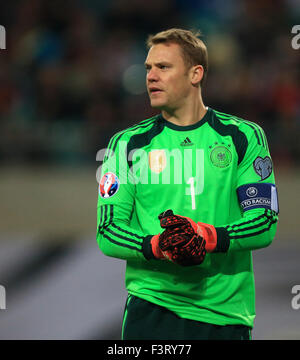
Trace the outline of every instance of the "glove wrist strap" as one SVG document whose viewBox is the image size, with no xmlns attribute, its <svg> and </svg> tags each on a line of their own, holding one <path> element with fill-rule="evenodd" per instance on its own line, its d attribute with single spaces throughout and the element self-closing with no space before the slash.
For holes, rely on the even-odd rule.
<svg viewBox="0 0 300 360">
<path fill-rule="evenodd" d="M 198 232 L 199 235 L 203 237 L 206 242 L 206 244 L 205 248 L 208 253 L 210 253 L 214 251 L 217 245 L 217 233 L 215 227 L 212 225 L 199 222 L 197 223 L 200 228 L 197 232 Z"/>
<path fill-rule="evenodd" d="M 151 241 L 153 237 L 153 235 L 149 235 L 144 238 L 142 246 L 142 250 L 144 257 L 148 260 L 155 259 L 155 257 L 152 250 L 152 246 Z"/>
<path fill-rule="evenodd" d="M 164 255 L 159 246 L 159 238 L 160 234 L 156 235 L 154 235 L 151 240 L 151 246 L 154 257 L 158 259 L 164 259 Z"/>
</svg>

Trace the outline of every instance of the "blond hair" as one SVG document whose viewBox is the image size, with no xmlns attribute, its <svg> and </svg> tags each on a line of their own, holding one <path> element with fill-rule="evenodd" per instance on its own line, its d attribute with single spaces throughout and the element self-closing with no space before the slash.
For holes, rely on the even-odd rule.
<svg viewBox="0 0 300 360">
<path fill-rule="evenodd" d="M 201 65 L 203 67 L 204 71 L 203 77 L 200 83 L 201 85 L 206 78 L 208 69 L 208 58 L 207 49 L 203 41 L 199 37 L 201 36 L 201 32 L 199 31 L 186 30 L 177 28 L 173 28 L 158 33 L 154 35 L 149 35 L 146 42 L 148 50 L 154 45 L 162 43 L 175 43 L 179 45 L 182 51 L 183 59 L 187 68 L 197 65 Z"/>
</svg>

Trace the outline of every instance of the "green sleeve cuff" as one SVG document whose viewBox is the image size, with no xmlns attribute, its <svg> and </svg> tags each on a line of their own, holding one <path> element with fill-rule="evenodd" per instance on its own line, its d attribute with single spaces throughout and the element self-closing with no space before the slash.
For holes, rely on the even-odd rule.
<svg viewBox="0 0 300 360">
<path fill-rule="evenodd" d="M 212 252 L 217 253 L 224 253 L 228 251 L 230 244 L 230 239 L 228 231 L 223 227 L 216 227 L 217 237 L 217 244 L 215 250 Z"/>
</svg>

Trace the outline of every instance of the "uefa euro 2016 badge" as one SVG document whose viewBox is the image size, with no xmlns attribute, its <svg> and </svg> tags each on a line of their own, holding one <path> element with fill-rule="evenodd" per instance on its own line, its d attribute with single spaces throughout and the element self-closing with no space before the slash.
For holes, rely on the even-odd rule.
<svg viewBox="0 0 300 360">
<path fill-rule="evenodd" d="M 213 165 L 220 168 L 224 168 L 229 166 L 232 160 L 232 156 L 231 151 L 227 148 L 231 146 L 230 145 L 229 143 L 228 147 L 223 143 L 219 143 L 215 142 L 214 145 L 209 146 L 209 149 L 212 149 L 210 155 L 210 159 Z"/>
<path fill-rule="evenodd" d="M 103 176 L 99 184 L 99 193 L 102 198 L 109 198 L 116 194 L 119 189 L 120 185 L 118 177 L 114 174 L 110 172 L 106 172 Z"/>
</svg>

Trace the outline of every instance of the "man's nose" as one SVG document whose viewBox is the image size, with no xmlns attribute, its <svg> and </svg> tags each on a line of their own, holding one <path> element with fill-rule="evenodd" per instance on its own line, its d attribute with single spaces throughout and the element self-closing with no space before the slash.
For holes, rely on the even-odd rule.
<svg viewBox="0 0 300 360">
<path fill-rule="evenodd" d="M 147 80 L 150 82 L 156 81 L 158 80 L 158 76 L 156 70 L 155 72 L 155 68 L 154 70 L 153 68 L 149 70 L 147 74 Z"/>
</svg>

